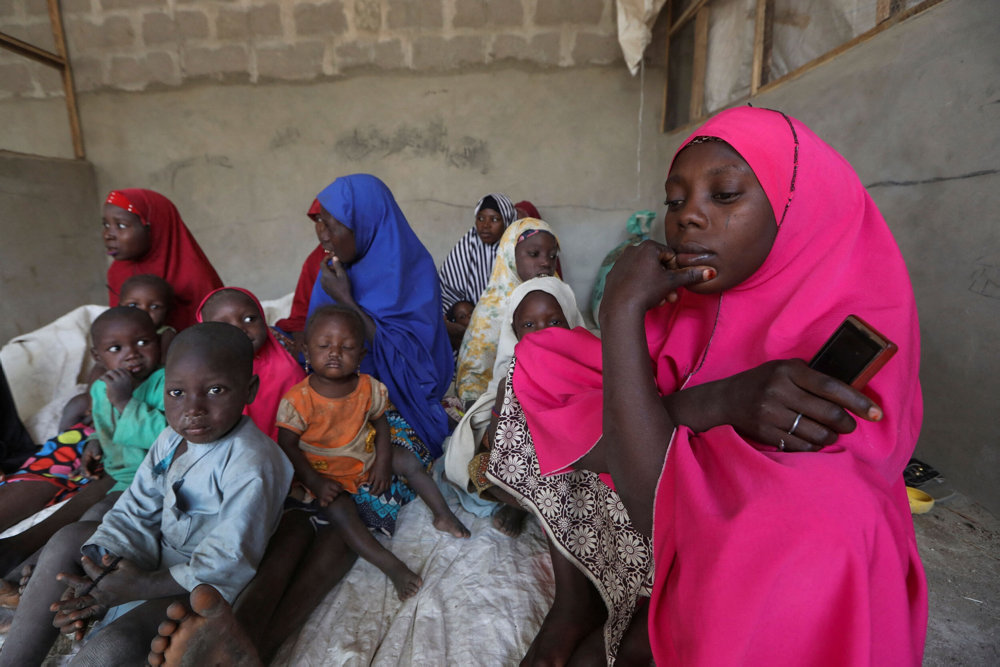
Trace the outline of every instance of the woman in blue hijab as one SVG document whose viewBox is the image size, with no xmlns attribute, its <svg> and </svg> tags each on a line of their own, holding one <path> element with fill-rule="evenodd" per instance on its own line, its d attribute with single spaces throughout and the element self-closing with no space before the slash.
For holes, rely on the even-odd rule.
<svg viewBox="0 0 1000 667">
<path fill-rule="evenodd" d="M 431 255 L 416 236 L 385 183 L 370 174 L 357 174 L 338 178 L 317 196 L 318 205 L 310 209 L 318 238 L 329 258 L 322 262 L 309 302 L 309 315 L 321 306 L 335 303 L 358 311 L 366 325 L 366 353 L 360 369 L 387 385 L 390 398 L 403 419 L 421 439 L 434 459 L 441 455 L 441 445 L 448 432 L 448 418 L 440 402 L 453 376 L 453 359 L 443 319 L 440 314 L 441 295 L 436 268 Z"/>
</svg>

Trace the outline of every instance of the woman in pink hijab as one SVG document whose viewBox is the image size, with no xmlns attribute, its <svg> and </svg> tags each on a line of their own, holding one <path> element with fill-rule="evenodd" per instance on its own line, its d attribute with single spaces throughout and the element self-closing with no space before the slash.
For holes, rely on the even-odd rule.
<svg viewBox="0 0 1000 667">
<path fill-rule="evenodd" d="M 488 475 L 534 510 L 549 535 L 556 580 L 556 600 L 527 656 L 528 662 L 565 661 L 603 644 L 609 662 L 621 651 L 646 648 L 659 665 L 781 664 L 840 665 L 920 664 L 926 628 L 928 598 L 901 474 L 919 434 L 922 406 L 918 377 L 919 329 L 911 285 L 900 252 L 877 208 L 846 161 L 801 123 L 771 109 L 738 108 L 718 114 L 687 139 L 674 159 L 667 182 L 666 246 L 651 241 L 627 250 L 609 275 L 601 316 L 602 342 L 580 330 L 545 330 L 518 345 Z M 899 352 L 861 392 L 805 366 L 809 360 L 849 313 L 857 315 L 898 344 Z M 648 622 L 648 645 L 633 616 L 637 601 Z"/>
</svg>

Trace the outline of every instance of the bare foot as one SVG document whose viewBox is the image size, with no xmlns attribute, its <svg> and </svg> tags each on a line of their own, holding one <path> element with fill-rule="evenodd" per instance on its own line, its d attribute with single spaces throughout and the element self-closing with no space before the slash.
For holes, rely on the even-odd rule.
<svg viewBox="0 0 1000 667">
<path fill-rule="evenodd" d="M 0 579 L 0 608 L 16 609 L 20 600 L 20 591 L 18 586 L 6 580 Z"/>
<path fill-rule="evenodd" d="M 501 505 L 494 513 L 492 517 L 492 524 L 495 529 L 508 536 L 514 538 L 518 537 L 522 532 L 524 522 L 529 513 L 522 509 L 507 505 Z"/>
<path fill-rule="evenodd" d="M 253 643 L 236 620 L 231 607 L 222 597 L 216 589 L 205 583 L 195 588 L 189 597 L 190 610 L 180 602 L 176 602 L 167 609 L 167 619 L 159 625 L 157 637 L 152 640 L 148 659 L 149 665 L 173 665 L 253 666 L 262 665 Z"/>
<path fill-rule="evenodd" d="M 446 513 L 438 514 L 434 516 L 432 523 L 437 530 L 448 533 L 457 538 L 467 538 L 471 537 L 471 532 L 449 509 Z"/>
<path fill-rule="evenodd" d="M 545 618 L 525 657 L 520 664 L 524 667 L 563 665 L 569 663 L 575 652 L 594 632 L 600 629 L 607 615 L 602 604 L 599 608 L 579 600 L 583 604 L 569 603 L 561 603 L 557 599 Z M 603 639 L 601 643 L 603 649 Z"/>
<path fill-rule="evenodd" d="M 402 601 L 414 596 L 419 590 L 422 585 L 422 578 L 400 562 L 400 565 L 391 569 L 386 572 L 396 590 L 398 598 Z"/>
<path fill-rule="evenodd" d="M 23 594 L 29 580 L 33 572 L 34 564 L 25 564 L 21 571 L 21 577 L 19 581 L 19 594 Z"/>
</svg>

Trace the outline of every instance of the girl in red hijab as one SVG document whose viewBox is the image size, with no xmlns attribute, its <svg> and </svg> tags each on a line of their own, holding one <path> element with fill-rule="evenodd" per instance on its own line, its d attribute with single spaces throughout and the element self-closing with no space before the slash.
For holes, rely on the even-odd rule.
<svg viewBox="0 0 1000 667">
<path fill-rule="evenodd" d="M 137 274 L 153 274 L 164 278 L 174 289 L 175 301 L 167 323 L 178 331 L 194 323 L 196 308 L 207 293 L 222 286 L 222 282 L 197 242 L 184 223 L 174 204 L 160 193 L 144 189 L 111 190 L 106 199 L 103 208 L 103 238 L 107 254 L 114 260 L 107 273 L 110 306 L 118 305 L 120 288 L 126 279 Z"/>
<path fill-rule="evenodd" d="M 236 326 L 244 331 L 251 340 L 254 350 L 253 372 L 261 380 L 254 401 L 245 407 L 244 411 L 264 433 L 273 439 L 277 439 L 276 413 L 282 396 L 292 387 L 306 377 L 303 369 L 279 343 L 267 325 L 262 307 L 257 297 L 247 290 L 239 287 L 225 287 L 209 293 L 198 307 L 197 322 L 209 321 L 224 322 Z"/>
</svg>

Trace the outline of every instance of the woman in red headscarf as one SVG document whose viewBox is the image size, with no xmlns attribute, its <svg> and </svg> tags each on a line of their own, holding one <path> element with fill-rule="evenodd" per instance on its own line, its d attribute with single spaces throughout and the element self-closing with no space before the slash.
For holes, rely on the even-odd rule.
<svg viewBox="0 0 1000 667">
<path fill-rule="evenodd" d="M 110 306 L 118 305 L 120 287 L 129 277 L 140 274 L 154 274 L 166 280 L 173 288 L 174 298 L 167 324 L 179 331 L 195 322 L 196 309 L 206 294 L 222 286 L 222 281 L 187 227 L 173 203 L 161 194 L 147 189 L 112 190 L 106 198 L 103 208 L 103 237 L 107 254 L 114 260 L 107 273 Z"/>
<path fill-rule="evenodd" d="M 632 651 L 643 624 L 629 624 L 638 600 L 648 599 L 635 619 L 648 615 L 648 650 L 659 665 L 803 664 L 818 665 L 920 665 L 927 622 L 927 593 L 902 476 L 921 427 L 919 324 L 907 268 L 885 221 L 849 164 L 803 124 L 771 109 L 741 108 L 721 112 L 681 144 L 666 181 L 665 245 L 649 241 L 627 249 L 608 277 L 599 340 L 583 330 L 546 329 L 518 344 L 487 476 L 533 509 L 546 528 L 555 571 L 557 596 L 525 662 L 559 662 L 603 644 L 610 662 L 618 649 Z M 897 353 L 861 392 L 805 365 L 849 313 L 857 315 L 898 345 Z"/>
</svg>

